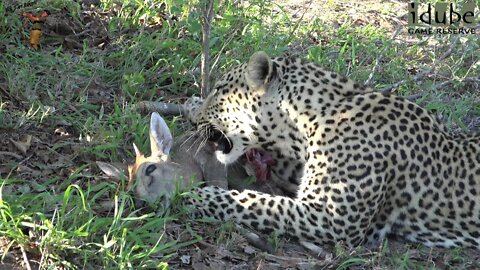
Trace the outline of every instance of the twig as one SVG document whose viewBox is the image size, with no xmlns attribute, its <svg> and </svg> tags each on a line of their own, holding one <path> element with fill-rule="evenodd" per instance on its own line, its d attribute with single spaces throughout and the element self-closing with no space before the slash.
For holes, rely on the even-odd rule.
<svg viewBox="0 0 480 270">
<path fill-rule="evenodd" d="M 208 248 L 212 248 L 213 249 L 217 248 L 217 246 L 211 244 L 203 240 L 201 240 L 197 242 L 199 243 L 197 244 L 200 244 Z"/>
<path fill-rule="evenodd" d="M 258 264 L 256 268 L 258 270 L 264 269 L 264 266 L 265 264 L 263 259 L 261 259 Z"/>
<path fill-rule="evenodd" d="M 238 28 L 233 31 L 233 32 L 227 40 L 223 45 L 219 52 L 218 51 L 217 56 L 212 66 L 210 71 L 213 71 L 215 68 L 219 60 L 222 55 L 223 52 L 226 47 L 233 39 L 238 31 Z"/>
<path fill-rule="evenodd" d="M 459 81 L 461 82 L 465 82 L 480 83 L 480 77 L 467 77 L 461 80 Z M 447 85 L 452 83 L 452 81 L 451 80 L 447 80 L 434 86 L 434 89 L 439 89 L 446 86 Z"/>
<path fill-rule="evenodd" d="M 429 74 L 431 74 L 435 69 L 438 63 L 442 61 L 451 55 L 460 36 L 461 35 L 459 35 L 455 37 L 455 38 L 443 55 L 442 55 L 437 59 L 433 63 L 431 68 L 419 73 L 416 75 L 411 79 L 405 79 L 393 84 L 389 86 L 387 86 L 380 90 L 382 92 L 390 92 L 394 89 L 411 81 L 416 82 L 420 81 L 422 79 Z"/>
<path fill-rule="evenodd" d="M 409 101 L 414 101 L 424 96 L 422 95 L 424 94 L 420 94 L 420 93 L 418 94 L 414 94 L 406 97 L 406 99 L 411 100 Z"/>
<path fill-rule="evenodd" d="M 306 8 L 305 7 L 301 16 L 294 27 L 293 28 L 290 32 L 288 36 L 289 38 L 288 37 L 289 43 L 292 39 L 293 35 L 296 31 L 300 25 L 301 21 L 302 22 L 305 15 L 308 10 L 310 10 L 310 8 L 312 4 L 314 1 L 310 1 L 310 2 Z"/>
<path fill-rule="evenodd" d="M 73 30 L 74 33 L 69 36 L 72 36 L 79 37 L 84 35 L 92 31 L 89 27 L 92 25 L 93 21 L 90 22 L 89 22 L 82 28 L 86 30 L 84 30 L 78 33 L 75 33 L 75 30 Z"/>
<path fill-rule="evenodd" d="M 432 86 L 432 90 L 435 90 L 440 89 L 448 85 L 453 83 L 452 80 L 448 80 L 440 83 L 436 84 Z M 459 81 L 461 83 L 468 82 L 480 84 L 480 77 L 467 77 Z M 412 101 L 413 101 L 423 96 L 422 94 L 416 94 L 406 97 L 408 99 Z"/>
<path fill-rule="evenodd" d="M 32 269 L 31 267 L 26 253 L 25 250 L 21 244 L 20 247 L 20 248 L 22 255 L 25 265 L 25 266 L 27 270 L 31 270 Z"/>
<path fill-rule="evenodd" d="M 202 22 L 202 44 L 201 67 L 201 97 L 205 98 L 208 94 L 209 90 L 210 71 L 209 67 L 210 55 L 210 35 L 211 23 L 213 18 L 213 14 L 214 0 L 209 0 L 204 10 L 204 14 Z"/>
<path fill-rule="evenodd" d="M 308 268 L 319 269 L 325 269 L 338 264 L 340 259 L 340 256 L 332 257 L 327 257 L 322 260 L 313 259 L 311 258 L 307 259 L 301 258 L 293 258 L 289 256 L 282 256 L 264 253 L 263 255 L 266 259 L 270 261 L 281 262 L 288 262 L 292 264 L 292 263 L 298 266 L 307 266 Z M 300 268 L 303 269 L 303 267 Z"/>
<path fill-rule="evenodd" d="M 380 63 L 383 59 L 384 55 L 386 51 L 390 46 L 388 45 L 384 47 L 380 55 L 376 60 L 373 68 L 368 78 L 364 83 L 364 85 L 368 87 L 369 86 L 373 83 L 373 77 L 374 75 L 377 71 Z M 402 25 L 399 25 L 394 33 L 391 38 L 393 41 L 400 32 L 403 27 Z"/>
<path fill-rule="evenodd" d="M 268 260 L 279 261 L 287 261 L 299 263 L 300 262 L 308 260 L 312 260 L 311 259 L 297 258 L 289 256 L 288 257 L 286 256 L 277 255 L 269 254 L 264 254 L 265 258 L 270 259 Z"/>
<path fill-rule="evenodd" d="M 15 153 L 4 151 L 0 151 L 0 156 L 9 156 L 13 157 L 17 159 L 21 159 L 23 157 Z"/>
</svg>

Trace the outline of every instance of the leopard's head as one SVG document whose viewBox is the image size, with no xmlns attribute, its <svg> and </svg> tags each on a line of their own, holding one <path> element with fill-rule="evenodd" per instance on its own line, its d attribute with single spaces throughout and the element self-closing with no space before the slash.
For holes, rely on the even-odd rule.
<svg viewBox="0 0 480 270">
<path fill-rule="evenodd" d="M 278 68 L 276 65 L 265 52 L 257 52 L 251 56 L 249 62 L 232 69 L 218 80 L 210 94 L 206 98 L 202 106 L 194 117 L 194 122 L 196 122 L 200 133 L 210 141 L 214 142 L 216 146 L 216 155 L 219 161 L 226 164 L 234 162 L 248 150 L 258 146 L 258 132 L 261 127 L 261 123 L 267 122 L 267 119 L 262 119 L 261 113 L 265 105 L 269 103 L 270 97 L 276 91 L 270 91 L 278 86 L 279 81 L 278 77 Z"/>
</svg>

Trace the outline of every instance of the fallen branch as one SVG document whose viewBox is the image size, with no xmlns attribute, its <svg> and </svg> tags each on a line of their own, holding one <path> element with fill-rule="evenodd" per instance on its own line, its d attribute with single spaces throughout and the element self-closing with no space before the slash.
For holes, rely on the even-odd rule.
<svg viewBox="0 0 480 270">
<path fill-rule="evenodd" d="M 300 269 L 328 269 L 333 267 L 339 264 L 341 257 L 339 256 L 334 257 L 330 255 L 321 260 L 316 259 L 312 258 L 297 258 L 289 256 L 284 256 L 276 255 L 265 253 L 263 255 L 266 260 L 277 262 L 280 262 L 280 265 L 284 265 L 284 263 L 294 264 L 292 265 L 300 266 Z"/>
<path fill-rule="evenodd" d="M 411 100 L 409 101 L 414 101 L 424 96 L 422 95 L 424 94 L 412 94 L 414 95 L 407 96 L 406 99 Z"/>
<path fill-rule="evenodd" d="M 480 77 L 466 77 L 459 81 L 460 83 L 469 82 L 476 83 L 480 83 Z M 434 86 L 435 89 L 439 89 L 446 86 L 447 85 L 452 83 L 452 81 L 450 80 L 446 81 L 445 81 Z"/>
<path fill-rule="evenodd" d="M 22 245 L 20 245 L 20 248 L 22 255 L 25 265 L 25 267 L 27 270 L 31 270 L 32 269 L 29 262 L 26 252 Z"/>
<path fill-rule="evenodd" d="M 432 90 L 437 90 L 442 88 L 448 85 L 453 83 L 452 80 L 448 80 L 434 85 L 432 86 Z M 463 79 L 458 82 L 462 83 L 468 82 L 480 84 L 480 77 L 467 77 Z M 420 94 L 413 94 L 413 95 L 406 97 L 408 99 L 412 101 L 418 99 L 424 95 Z"/>
<path fill-rule="evenodd" d="M 140 113 L 147 114 L 154 112 L 157 112 L 163 116 L 172 116 L 185 115 L 186 113 L 186 109 L 184 105 L 178 104 L 150 101 L 141 101 L 136 104 L 136 108 Z"/>
</svg>

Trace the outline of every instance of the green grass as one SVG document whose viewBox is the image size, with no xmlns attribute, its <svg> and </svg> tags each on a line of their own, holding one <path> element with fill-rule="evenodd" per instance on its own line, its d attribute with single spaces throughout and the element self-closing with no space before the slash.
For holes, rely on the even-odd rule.
<svg viewBox="0 0 480 270">
<path fill-rule="evenodd" d="M 55 195 L 49 192 L 44 192 L 35 195 L 27 194 L 17 194 L 17 199 L 13 201 L 11 197 L 4 197 L 0 205 L 0 213 L 3 223 L 1 230 L 2 234 L 11 240 L 12 247 L 19 245 L 29 246 L 33 252 L 41 252 L 42 259 L 71 268 L 84 266 L 88 268 L 98 265 L 107 269 L 122 269 L 134 267 L 158 267 L 163 264 L 162 260 L 152 259 L 152 254 L 161 254 L 166 257 L 176 249 L 200 240 L 199 236 L 192 236 L 191 240 L 181 243 L 166 239 L 163 232 L 156 229 L 165 227 L 166 223 L 177 219 L 175 215 L 160 218 L 153 213 L 142 214 L 132 208 L 131 196 L 123 192 L 111 197 L 114 207 L 105 213 L 98 212 L 99 198 L 106 193 L 115 193 L 116 185 L 106 182 L 93 186 L 89 186 L 86 191 L 77 185 L 69 185 L 62 194 Z M 8 203 L 9 199 L 13 202 Z"/>
<path fill-rule="evenodd" d="M 5 261 L 10 253 L 21 259 L 20 246 L 31 260 L 41 262 L 41 269 L 51 269 L 56 266 L 72 269 L 129 269 L 178 267 L 179 254 L 191 252 L 195 243 L 217 239 L 230 239 L 235 229 L 229 225 L 220 226 L 214 233 L 205 235 L 198 227 L 209 226 L 190 221 L 181 205 L 181 198 L 189 195 L 179 191 L 173 202 L 177 207 L 163 215 L 134 208 L 132 195 L 125 189 L 125 183 L 117 183 L 104 179 L 95 164 L 95 160 L 125 162 L 133 160 L 133 141 L 145 152 L 148 148 L 148 118 L 135 110 L 134 105 L 141 100 L 174 100 L 198 93 L 201 27 L 197 1 L 125 1 L 104 0 L 87 15 L 77 2 L 62 0 L 27 1 L 0 1 L 0 151 L 15 154 L 0 156 L 0 237 L 8 240 L 0 246 Z M 370 15 L 370 23 L 359 21 L 346 13 L 336 11 L 341 4 L 325 0 L 322 16 L 308 16 L 319 7 L 312 5 L 302 17 L 303 9 L 294 17 L 294 11 L 282 2 L 257 0 L 241 6 L 230 1 L 216 6 L 218 16 L 213 24 L 210 44 L 214 78 L 233 65 L 245 61 L 254 51 L 263 50 L 272 55 L 289 54 L 298 55 L 362 82 L 368 79 L 377 59 L 380 67 L 373 75 L 373 86 L 379 89 L 414 75 L 427 68 L 446 51 L 454 36 L 418 37 L 401 34 L 401 38 L 391 39 L 394 28 L 377 26 L 374 20 L 381 18 Z M 395 90 L 400 95 L 422 94 L 420 101 L 429 110 L 443 115 L 449 125 L 468 128 L 468 120 L 480 114 L 478 86 L 464 78 L 478 77 L 480 67 L 478 54 L 480 42 L 476 36 L 461 37 L 453 53 L 438 64 L 434 73 L 417 82 L 409 81 Z M 341 259 L 335 266 L 341 269 L 377 266 L 381 269 L 430 269 L 435 266 L 429 261 L 414 261 L 408 248 L 399 252 L 389 250 L 374 254 L 354 254 L 338 252 Z M 25 12 L 33 12 L 49 8 L 54 19 L 74 29 L 75 34 L 89 29 L 89 35 L 69 38 L 77 41 L 80 47 L 72 47 L 73 43 L 46 24 L 41 50 L 35 51 L 28 47 L 29 23 L 20 16 Z M 471 260 L 463 251 L 447 252 L 447 267 L 468 266 Z M 23 135 L 32 135 L 32 144 L 24 155 L 12 145 L 11 140 L 21 141 Z M 393 5 L 370 5 L 383 16 L 398 15 Z M 94 43 L 95 38 L 102 38 L 108 33 L 108 45 L 103 49 Z M 273 235 L 269 239 L 275 247 L 282 247 L 283 238 Z M 182 132 L 181 121 L 169 119 L 177 134 Z M 161 20 L 161 9 L 177 18 L 171 21 Z M 435 87 L 445 82 L 442 88 Z"/>
</svg>

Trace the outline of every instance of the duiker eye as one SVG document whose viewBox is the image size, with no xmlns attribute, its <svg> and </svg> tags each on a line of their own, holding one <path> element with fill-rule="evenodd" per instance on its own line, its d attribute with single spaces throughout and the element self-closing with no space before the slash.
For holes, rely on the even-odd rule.
<svg viewBox="0 0 480 270">
<path fill-rule="evenodd" d="M 146 176 L 150 176 L 150 174 L 154 172 L 156 170 L 156 166 L 153 164 L 149 164 L 151 165 L 148 165 L 145 172 L 146 174 Z"/>
</svg>

